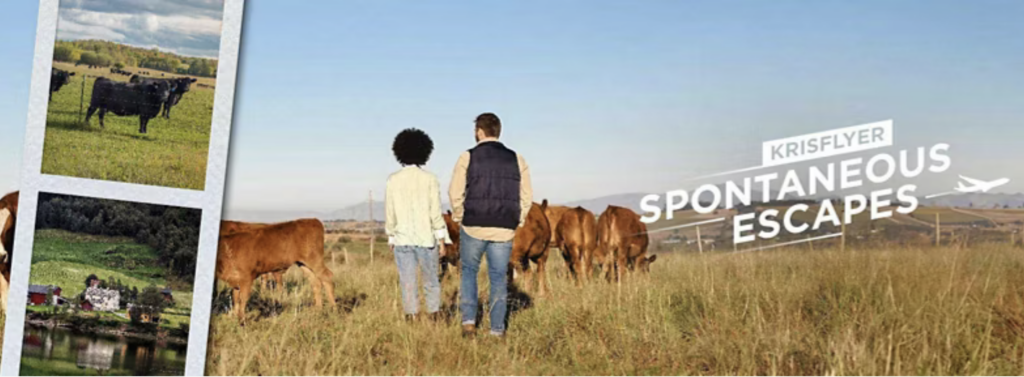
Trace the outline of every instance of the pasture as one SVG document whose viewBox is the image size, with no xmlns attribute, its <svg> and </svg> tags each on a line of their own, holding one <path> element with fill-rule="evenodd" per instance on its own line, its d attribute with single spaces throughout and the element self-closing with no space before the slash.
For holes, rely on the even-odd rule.
<svg viewBox="0 0 1024 377">
<path fill-rule="evenodd" d="M 53 67 L 75 73 L 69 84 L 53 94 L 53 100 L 49 103 L 42 167 L 42 173 L 47 174 L 200 190 L 204 190 L 213 106 L 214 89 L 200 87 L 196 84 L 213 85 L 213 79 L 200 79 L 171 111 L 171 119 L 155 118 L 150 121 L 147 134 L 139 134 L 139 116 L 118 116 L 109 112 L 105 120 L 106 128 L 100 128 L 97 113 L 88 124 L 84 122 L 96 76 L 103 76 L 116 81 L 128 81 L 131 76 L 111 75 L 108 69 L 89 69 L 85 66 L 76 67 L 72 64 L 55 62 Z M 176 76 L 168 74 L 160 79 Z"/>
<path fill-rule="evenodd" d="M 795 375 L 1024 374 L 1024 250 L 1005 244 L 982 244 L 969 248 L 889 248 L 836 250 L 825 246 L 788 248 L 748 253 L 661 253 L 649 276 L 633 276 L 620 286 L 596 281 L 578 288 L 566 279 L 564 264 L 559 256 L 549 258 L 549 292 L 546 298 L 516 291 L 507 339 L 499 340 L 480 336 L 466 340 L 460 336 L 457 315 L 457 279 L 443 281 L 443 312 L 453 318 L 449 323 L 406 323 L 402 318 L 395 266 L 384 244 L 378 243 L 375 261 L 370 265 L 366 242 L 352 241 L 328 246 L 337 261 L 333 266 L 339 302 L 335 313 L 318 312 L 312 306 L 312 291 L 297 268 L 286 274 L 285 291 L 258 292 L 250 302 L 250 321 L 244 329 L 222 309 L 227 300 L 217 299 L 211 327 L 206 373 L 213 375 L 547 375 L 692 375 Z M 486 297 L 487 283 L 480 283 L 481 294 Z M 342 249 L 348 250 L 349 261 L 345 264 Z"/>
</svg>

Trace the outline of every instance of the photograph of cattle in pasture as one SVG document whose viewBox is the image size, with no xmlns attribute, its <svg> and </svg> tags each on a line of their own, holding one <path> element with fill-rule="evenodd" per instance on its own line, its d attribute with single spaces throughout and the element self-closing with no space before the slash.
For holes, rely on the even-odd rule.
<svg viewBox="0 0 1024 377">
<path fill-rule="evenodd" d="M 742 0 L 667 2 L 505 2 L 501 3 L 261 2 L 247 9 L 246 45 L 224 208 L 205 372 L 213 375 L 1024 375 L 1024 181 L 1020 95 L 1023 23 L 1017 17 L 1024 5 L 993 2 L 771 2 Z M 871 221 L 865 211 L 842 223 L 735 244 L 733 219 L 807 205 L 791 219 L 806 224 L 828 203 L 913 183 L 917 210 Z M 802 183 L 808 169 L 884 154 L 923 168 L 914 149 L 948 142 L 950 169 L 880 182 L 868 181 L 866 163 L 857 164 L 859 186 L 777 198 L 788 169 L 796 170 Z M 892 146 L 778 166 L 764 166 L 761 143 L 887 119 L 896 122 Z M 644 196 L 740 181 L 751 178 L 751 202 L 736 206 L 710 205 L 701 213 L 688 206 L 649 224 L 640 222 Z M 929 198 L 957 188 L 960 174 L 1003 185 Z M 964 64 L 964 50 L 985 57 L 984 63 Z M 779 176 L 763 186 L 752 178 L 770 172 Z M 904 203 L 872 201 L 884 212 Z"/>
<path fill-rule="evenodd" d="M 21 375 L 184 375 L 201 214 L 201 210 L 43 193 L 39 198 L 28 294 L 21 366 Z"/>
<path fill-rule="evenodd" d="M 167 2 L 156 0 L 109 2 L 89 0 L 85 1 L 62 1 L 59 10 L 57 37 L 54 49 L 42 168 L 45 174 L 200 190 L 204 190 L 216 84 L 223 1 L 191 2 Z"/>
</svg>

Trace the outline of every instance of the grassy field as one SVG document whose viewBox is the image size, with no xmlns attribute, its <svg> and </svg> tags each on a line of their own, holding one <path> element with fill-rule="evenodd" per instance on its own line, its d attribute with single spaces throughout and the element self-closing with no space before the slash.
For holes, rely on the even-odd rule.
<svg viewBox="0 0 1024 377">
<path fill-rule="evenodd" d="M 37 230 L 34 243 L 32 267 L 29 279 L 31 284 L 47 285 L 51 284 L 60 286 L 63 290 L 63 294 L 66 298 L 79 293 L 85 289 L 85 280 L 91 273 L 102 279 L 114 278 L 129 286 L 136 286 L 140 290 L 151 285 L 162 288 L 167 286 L 166 271 L 156 263 L 156 252 L 144 245 L 138 245 L 127 239 L 77 234 L 60 230 Z M 173 289 L 173 295 L 178 308 L 189 308 L 192 304 L 191 285 L 180 289 Z M 106 254 L 107 250 L 114 250 L 114 253 Z"/>
<path fill-rule="evenodd" d="M 119 81 L 127 81 L 129 77 L 109 74 L 109 70 L 92 70 L 63 63 L 55 63 L 53 67 L 77 73 L 70 82 L 54 95 L 49 105 L 42 168 L 44 174 L 68 176 L 200 190 L 204 189 L 212 115 L 214 91 L 193 84 L 190 92 L 184 95 L 180 103 L 172 109 L 170 121 L 159 116 L 150 121 L 147 134 L 139 134 L 139 116 L 121 117 L 108 112 L 105 122 L 106 128 L 100 128 L 98 118 L 95 114 L 88 125 L 83 121 L 88 108 L 95 76 L 100 75 Z M 82 105 L 82 89 L 84 79 L 84 101 Z M 209 84 L 213 80 L 203 79 L 203 83 Z"/>
<path fill-rule="evenodd" d="M 984 245 L 969 249 L 939 248 L 865 250 L 782 249 L 758 253 L 662 254 L 648 276 L 636 276 L 620 286 L 595 282 L 577 288 L 564 279 L 563 263 L 557 258 L 549 258 L 549 296 L 519 295 L 506 340 L 460 338 L 457 319 L 445 324 L 403 322 L 394 261 L 384 252 L 370 266 L 364 244 L 347 244 L 351 261 L 343 264 L 340 252 L 334 270 L 338 297 L 351 309 L 328 313 L 314 311 L 310 287 L 294 269 L 286 276 L 287 292 L 266 293 L 284 304 L 279 314 L 259 318 L 252 310 L 250 323 L 241 329 L 234 318 L 221 313 L 213 317 L 206 373 L 218 375 L 359 375 L 622 374 L 720 374 L 724 375 L 811 374 L 953 374 L 1024 375 L 1024 250 L 1006 245 Z M 456 317 L 457 280 L 443 282 L 444 311 Z"/>
<path fill-rule="evenodd" d="M 939 214 L 939 219 L 942 224 L 978 224 L 989 223 L 986 218 L 961 211 L 957 211 L 949 208 L 929 207 L 921 207 L 913 212 L 910 216 L 922 221 L 934 223 L 936 214 Z"/>
</svg>

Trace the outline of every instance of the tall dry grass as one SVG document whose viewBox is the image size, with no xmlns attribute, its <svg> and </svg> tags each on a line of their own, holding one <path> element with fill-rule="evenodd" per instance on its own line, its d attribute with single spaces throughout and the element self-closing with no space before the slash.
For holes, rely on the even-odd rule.
<svg viewBox="0 0 1024 377">
<path fill-rule="evenodd" d="M 271 293 L 283 302 L 280 314 L 259 318 L 241 329 L 233 317 L 219 313 L 213 319 L 206 372 L 217 375 L 258 374 L 288 375 L 413 374 L 471 375 L 544 374 L 733 374 L 752 375 L 773 374 L 906 375 L 1024 374 L 1024 249 L 993 245 L 970 249 L 808 250 L 793 249 L 741 254 L 660 255 L 649 276 L 635 276 L 620 286 L 595 282 L 578 289 L 564 278 L 565 267 L 559 258 L 550 258 L 549 297 L 528 297 L 529 303 L 511 315 L 508 335 L 504 342 L 484 337 L 461 339 L 457 319 L 447 324 L 403 322 L 393 261 L 380 255 L 372 266 L 364 254 L 354 254 L 352 263 L 335 267 L 338 294 L 347 308 L 366 295 L 351 311 L 319 312 L 310 307 L 312 293 L 299 272 L 290 272 L 287 293 Z M 457 280 L 447 280 L 443 288 L 446 310 L 455 311 Z"/>
</svg>

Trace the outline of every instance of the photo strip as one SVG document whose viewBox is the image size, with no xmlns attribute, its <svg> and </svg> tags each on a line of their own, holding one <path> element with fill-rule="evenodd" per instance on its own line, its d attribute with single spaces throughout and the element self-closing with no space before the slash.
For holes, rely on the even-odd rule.
<svg viewBox="0 0 1024 377">
<path fill-rule="evenodd" d="M 155 0 L 136 1 L 46 0 L 40 2 L 21 180 L 15 207 L 18 222 L 9 251 L 10 282 L 1 375 L 101 374 L 156 375 L 202 375 L 203 370 L 237 70 L 244 0 L 170 2 Z"/>
</svg>

